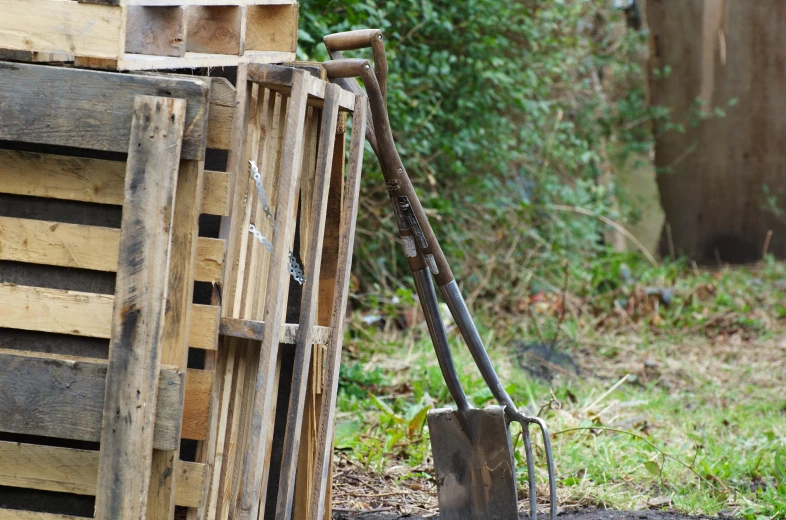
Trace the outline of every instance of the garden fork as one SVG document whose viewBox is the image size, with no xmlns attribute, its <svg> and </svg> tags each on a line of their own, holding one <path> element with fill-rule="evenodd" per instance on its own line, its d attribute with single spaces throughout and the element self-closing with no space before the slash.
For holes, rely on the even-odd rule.
<svg viewBox="0 0 786 520">
<path fill-rule="evenodd" d="M 526 416 L 518 410 L 496 373 L 455 279 L 407 174 L 393 140 L 386 104 L 387 64 L 381 30 L 370 29 L 329 35 L 323 38 L 332 60 L 324 64 L 329 77 L 346 89 L 362 95 L 363 90 L 355 78 L 362 78 L 372 115 L 365 134 L 378 158 L 392 203 L 408 264 L 412 272 L 443 375 L 459 409 L 434 410 L 428 414 L 437 479 L 441 519 L 496 518 L 507 520 L 518 517 L 515 472 L 501 471 L 489 464 L 493 462 L 513 468 L 512 443 L 509 432 L 510 422 L 518 422 L 522 428 L 529 484 L 530 518 L 537 519 L 537 499 L 534 463 L 529 428 L 533 423 L 541 429 L 548 468 L 551 520 L 555 520 L 557 511 L 556 480 L 548 430 L 542 418 Z M 454 369 L 430 274 L 433 276 L 484 380 L 501 407 L 481 416 L 482 421 L 473 421 L 466 411 L 468 406 Z M 342 51 L 372 47 L 375 68 L 365 59 L 344 59 Z M 495 438 L 500 419 L 503 423 L 506 435 L 502 446 L 477 446 L 478 439 Z M 479 452 L 467 456 L 467 446 Z"/>
</svg>

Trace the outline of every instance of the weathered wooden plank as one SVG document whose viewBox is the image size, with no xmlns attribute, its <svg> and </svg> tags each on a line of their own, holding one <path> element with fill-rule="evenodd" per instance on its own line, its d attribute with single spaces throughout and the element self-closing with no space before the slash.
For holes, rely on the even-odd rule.
<svg viewBox="0 0 786 520">
<path fill-rule="evenodd" d="M 0 260 L 23 262 L 113 272 L 117 271 L 118 259 L 118 250 L 121 230 L 112 228 L 79 225 L 45 221 L 0 217 Z M 200 281 L 220 282 L 223 272 L 224 240 L 201 237 L 198 241 L 196 268 L 193 279 Z"/>
<path fill-rule="evenodd" d="M 3 303 L 3 311 L 0 315 L 0 327 L 14 328 L 101 338 L 109 338 L 111 326 L 114 296 L 53 289 L 46 289 L 3 283 L 0 286 L 0 299 Z"/>
<path fill-rule="evenodd" d="M 204 157 L 209 99 L 209 90 L 207 80 L 165 76 L 120 74 L 68 68 L 5 62 L 0 62 L 0 139 L 120 152 L 128 152 L 134 97 L 148 95 L 182 99 L 187 102 L 182 149 L 183 159 L 200 159 Z M 24 6 L 31 14 L 35 12 L 30 6 L 11 0 L 11 4 Z"/>
<path fill-rule="evenodd" d="M 242 55 L 244 51 L 245 8 L 241 6 L 191 6 L 187 7 L 188 19 L 188 27 L 187 48 L 188 52 Z"/>
<path fill-rule="evenodd" d="M 347 180 L 341 219 L 338 269 L 336 274 L 335 295 L 331 320 L 332 333 L 328 347 L 326 362 L 325 387 L 320 413 L 318 440 L 318 455 L 316 460 L 314 485 L 312 489 L 310 502 L 318 507 L 311 510 L 310 520 L 323 520 L 325 513 L 325 499 L 329 484 L 328 475 L 332 461 L 332 444 L 334 429 L 334 419 L 340 366 L 346 304 L 349 292 L 350 275 L 359 197 L 360 181 L 365 140 L 365 129 L 367 122 L 367 101 L 359 95 L 356 99 L 349 153 L 350 158 L 347 170 Z"/>
<path fill-rule="evenodd" d="M 80 517 L 48 513 L 37 512 L 18 510 L 0 509 L 0 520 L 83 520 L 85 517 Z"/>
<path fill-rule="evenodd" d="M 182 423 L 182 430 L 181 434 L 183 438 L 194 440 L 206 440 L 209 414 L 210 395 L 214 381 L 214 372 L 205 370 L 189 369 L 186 374 L 186 390 Z"/>
<path fill-rule="evenodd" d="M 49 289 L 4 283 L 0 283 L 0 299 L 4 306 L 4 312 L 0 314 L 0 327 L 57 333 L 109 339 L 110 335 L 114 296 L 56 289 Z M 219 316 L 220 308 L 216 306 L 193 304 L 192 311 L 192 322 L 189 334 L 189 347 L 215 350 L 220 320 Z"/>
<path fill-rule="evenodd" d="M 321 125 L 311 208 L 311 225 L 302 228 L 310 234 L 307 248 L 303 255 L 306 264 L 305 269 L 308 274 L 304 283 L 299 322 L 298 338 L 295 355 L 285 437 L 282 452 L 282 459 L 276 507 L 276 520 L 289 520 L 292 516 L 292 509 L 305 401 L 311 363 L 312 343 L 312 328 L 316 321 L 317 306 L 322 249 L 327 211 L 329 186 L 333 161 L 333 153 L 339 109 L 338 100 L 341 88 L 333 84 L 327 86 Z"/>
<path fill-rule="evenodd" d="M 123 8 L 97 5 L 78 4 L 54 0 L 28 0 L 21 2 L 14 0 L 0 0 L 0 37 L 4 48 L 14 50 L 48 52 L 59 52 L 107 58 L 122 56 L 124 52 L 125 28 L 125 13 Z"/>
<path fill-rule="evenodd" d="M 95 517 L 100 520 L 137 519 L 144 516 L 147 504 L 152 454 L 152 434 L 155 417 L 156 384 L 164 327 L 175 191 L 187 104 L 184 100 L 140 96 L 135 99 L 128 152 L 125 196 L 109 354 L 100 454 L 98 487 Z"/>
<path fill-rule="evenodd" d="M 85 495 L 95 495 L 98 475 L 99 452 L 91 451 L 0 441 L 0 485 L 36 489 Z M 207 476 L 207 465 L 180 461 L 177 465 L 178 479 L 176 498 L 176 504 L 189 507 L 199 507 L 202 501 L 204 484 Z"/>
<path fill-rule="evenodd" d="M 295 51 L 288 51 L 246 50 L 243 56 L 223 54 L 186 52 L 184 57 L 174 57 L 134 54 L 126 54 L 120 59 L 92 58 L 84 58 L 76 57 L 75 62 L 77 66 L 105 70 L 134 71 L 172 69 L 217 67 L 233 67 L 251 63 L 281 63 L 295 60 Z"/>
<path fill-rule="evenodd" d="M 186 49 L 186 28 L 185 9 L 179 6 L 161 7 L 129 6 L 127 10 L 126 46 L 125 51 L 129 53 L 168 56 L 184 56 Z"/>
<path fill-rule="evenodd" d="M 0 398 L 0 414 L 3 418 L 0 430 L 11 433 L 30 434 L 94 442 L 100 441 L 107 361 L 86 358 L 68 357 L 38 353 L 9 351 L 4 349 L 0 351 L 0 365 L 6 368 L 0 372 L 0 387 L 5 389 Z M 175 369 L 162 370 L 157 386 L 159 391 L 155 423 L 154 445 L 159 448 L 171 448 L 178 445 L 181 431 L 182 400 L 179 395 L 183 387 L 183 374 Z M 195 417 L 203 414 L 197 409 L 190 409 L 187 415 Z M 196 385 L 195 395 L 203 390 Z"/>
<path fill-rule="evenodd" d="M 270 6 L 247 6 L 247 22 L 245 47 L 247 51 L 255 50 L 266 51 L 284 51 L 295 52 L 297 48 L 298 26 L 298 4 Z"/>
<path fill-rule="evenodd" d="M 306 70 L 310 76 L 307 85 L 310 106 L 322 108 L 326 88 L 329 83 L 320 78 L 319 70 L 315 70 L 311 67 L 296 67 L 271 64 L 250 64 L 248 68 L 249 80 L 280 93 L 288 93 L 291 88 L 293 74 L 294 70 Z M 349 111 L 354 110 L 355 96 L 350 92 L 342 89 L 338 94 L 339 105 L 342 110 Z"/>
<path fill-rule="evenodd" d="M 265 322 L 253 320 L 247 320 L 236 318 L 222 318 L 220 325 L 220 335 L 225 336 L 262 341 L 264 336 Z M 300 326 L 295 324 L 289 324 L 285 323 L 280 326 L 280 343 L 293 345 L 297 343 L 298 333 Z M 313 326 L 311 336 L 312 344 L 323 345 L 328 344 L 331 332 L 329 327 L 325 326 Z"/>
<path fill-rule="evenodd" d="M 161 346 L 160 363 L 174 366 L 181 370 L 186 370 L 188 359 L 188 334 L 192 317 L 191 310 L 194 292 L 193 282 L 198 246 L 198 230 L 200 199 L 203 189 L 204 161 L 181 161 L 179 168 L 175 193 L 171 238 L 171 246 L 167 281 L 168 285 Z M 173 450 L 153 450 L 147 510 L 147 520 L 170 520 L 174 514 L 176 477 L 175 466 L 180 457 L 179 442 Z M 223 241 L 218 241 L 221 245 L 221 255 L 223 255 Z M 180 392 L 181 403 L 184 398 L 184 391 Z"/>
<path fill-rule="evenodd" d="M 259 362 L 256 373 L 256 392 L 253 404 L 248 446 L 244 462 L 245 479 L 241 497 L 239 518 L 243 520 L 257 519 L 259 509 L 264 509 L 265 495 L 260 489 L 267 469 L 265 465 L 270 423 L 274 420 L 271 413 L 275 400 L 274 383 L 280 333 L 280 325 L 283 321 L 285 310 L 282 304 L 289 284 L 288 261 L 288 252 L 293 239 L 294 227 L 292 216 L 302 164 L 304 123 L 307 105 L 306 72 L 296 71 L 289 103 L 280 171 L 279 192 L 275 217 L 276 226 L 273 236 L 273 249 L 271 256 L 267 287 L 268 293 L 264 314 L 266 323 L 278 325 L 265 327 Z"/>
<path fill-rule="evenodd" d="M 124 194 L 125 162 L 6 150 L 0 150 L 0 193 L 89 202 L 113 205 L 122 205 Z M 227 173 L 205 170 L 202 198 L 202 213 L 221 215 L 226 214 L 228 202 L 229 178 Z"/>
</svg>

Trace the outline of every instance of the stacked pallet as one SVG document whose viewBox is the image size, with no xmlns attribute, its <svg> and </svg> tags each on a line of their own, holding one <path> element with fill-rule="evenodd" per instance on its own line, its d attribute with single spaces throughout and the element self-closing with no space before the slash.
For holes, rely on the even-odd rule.
<svg viewBox="0 0 786 520">
<path fill-rule="evenodd" d="M 138 75 L 0 61 L 0 307 L 0 519 L 145 518 L 235 518 L 322 518 L 329 509 L 333 420 L 357 206 L 365 124 L 365 100 L 328 83 L 320 66 L 281 67 L 262 63 L 293 58 L 297 5 L 286 1 L 183 6 L 87 4 L 64 0 L 0 1 L 0 44 L 6 58 L 24 61 L 74 61 L 75 65 L 124 70 L 236 65 L 227 78 L 156 74 Z M 180 50 L 164 49 L 158 36 L 179 22 L 187 44 Z M 128 47 L 142 31 L 127 28 L 138 19 L 148 20 L 151 47 Z M 199 47 L 200 33 L 215 22 L 209 48 Z M 302 285 L 289 275 L 293 260 L 303 267 Z M 269 240 L 267 247 L 248 230 L 251 225 Z M 238 44 L 218 45 L 224 33 Z"/>
<path fill-rule="evenodd" d="M 6 59 L 42 62 L 60 61 L 75 62 L 77 66 L 121 71 L 150 70 L 236 66 L 243 63 L 278 63 L 293 60 L 297 46 L 298 4 L 293 0 L 127 0 L 78 2 L 73 0 L 0 0 L 0 46 Z"/>
</svg>

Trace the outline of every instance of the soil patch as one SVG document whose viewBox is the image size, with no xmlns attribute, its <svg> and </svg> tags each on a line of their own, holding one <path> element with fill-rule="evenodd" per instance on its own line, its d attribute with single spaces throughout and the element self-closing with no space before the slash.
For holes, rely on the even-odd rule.
<svg viewBox="0 0 786 520">
<path fill-rule="evenodd" d="M 691 516 L 673 512 L 651 511 L 621 511 L 599 510 L 588 510 L 563 514 L 558 515 L 559 520 L 714 520 L 710 517 L 702 516 Z M 395 513 L 387 512 L 371 512 L 363 513 L 341 512 L 334 512 L 333 520 L 438 520 L 438 516 L 433 514 L 425 516 L 401 516 Z M 528 514 L 520 516 L 521 520 L 528 519 Z M 546 514 L 538 516 L 542 519 L 547 518 Z"/>
</svg>

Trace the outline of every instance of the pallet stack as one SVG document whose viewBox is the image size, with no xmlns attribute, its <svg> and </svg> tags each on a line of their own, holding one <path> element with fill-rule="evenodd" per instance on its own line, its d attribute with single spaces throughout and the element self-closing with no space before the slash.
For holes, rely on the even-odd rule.
<svg viewBox="0 0 786 520">
<path fill-rule="evenodd" d="M 131 519 L 323 518 L 329 512 L 333 419 L 362 159 L 366 102 L 326 81 L 322 67 L 267 65 L 294 58 L 297 5 L 287 1 L 244 2 L 240 5 L 192 6 L 90 4 L 59 0 L 36 0 L 37 14 L 28 1 L 0 0 L 0 52 L 7 61 L 0 61 L 0 319 L 0 519 L 63 520 L 76 518 Z M 83 67 L 120 70 L 220 66 L 231 79 L 160 73 L 135 74 L 90 70 Z M 305 272 L 301 285 L 290 276 L 290 254 Z M 266 205 L 254 180 L 251 160 L 257 167 Z M 249 231 L 251 224 L 269 240 L 268 248 Z M 182 35 L 181 49 L 161 46 L 161 35 L 174 44 Z"/>
</svg>

